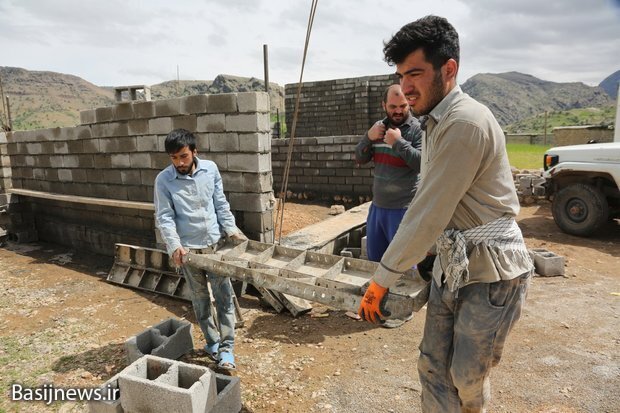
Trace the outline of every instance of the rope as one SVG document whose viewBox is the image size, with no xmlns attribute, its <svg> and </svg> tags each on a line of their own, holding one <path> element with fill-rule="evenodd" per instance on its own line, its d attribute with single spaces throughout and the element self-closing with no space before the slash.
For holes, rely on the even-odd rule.
<svg viewBox="0 0 620 413">
<path fill-rule="evenodd" d="M 312 0 L 312 4 L 307 26 L 307 30 L 305 42 L 300 76 L 296 96 L 295 106 L 288 148 L 287 157 L 280 193 L 280 201 L 277 208 L 276 215 L 276 221 L 279 224 L 277 242 L 279 244 L 281 239 L 283 218 L 284 216 L 284 208 L 286 201 L 286 196 L 294 142 L 299 108 L 303 75 L 309 42 L 309 41 L 318 2 L 318 0 Z"/>
</svg>

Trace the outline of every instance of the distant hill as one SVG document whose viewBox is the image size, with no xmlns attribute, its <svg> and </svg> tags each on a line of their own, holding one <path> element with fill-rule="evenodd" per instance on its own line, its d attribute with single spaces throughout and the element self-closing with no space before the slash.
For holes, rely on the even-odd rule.
<svg viewBox="0 0 620 413">
<path fill-rule="evenodd" d="M 618 84 L 620 81 L 620 69 L 614 73 L 610 75 L 602 81 L 599 85 L 614 101 L 617 97 L 618 91 Z"/>
<path fill-rule="evenodd" d="M 251 78 L 220 74 L 212 81 L 207 80 L 191 81 L 182 80 L 178 82 L 176 81 L 168 81 L 151 86 L 151 92 L 153 100 L 170 98 L 195 94 L 210 94 L 257 91 L 264 91 L 264 81 L 253 77 Z M 284 106 L 284 88 L 276 83 L 270 82 L 270 89 L 271 111 L 275 113 L 278 108 L 282 114 Z"/>
<path fill-rule="evenodd" d="M 113 105 L 115 101 L 113 87 L 99 87 L 76 76 L 54 72 L 40 71 L 30 71 L 26 69 L 0 66 L 0 75 L 4 92 L 10 99 L 13 130 L 27 130 L 43 128 L 73 126 L 79 124 L 79 114 L 81 110 Z M 177 81 L 170 81 L 151 86 L 152 98 L 154 100 L 185 96 L 190 94 L 243 92 L 264 90 L 264 81 L 254 78 L 248 78 L 226 75 L 219 75 L 212 81 L 179 81 L 177 94 Z M 278 107 L 283 117 L 284 88 L 270 81 L 271 104 L 273 113 Z M 5 115 L 0 104 L 0 119 L 4 119 Z"/>
<path fill-rule="evenodd" d="M 96 107 L 112 105 L 114 101 L 114 94 L 112 90 L 98 87 L 76 76 L 46 71 L 31 71 L 19 68 L 9 67 L 0 67 L 0 73 L 4 94 L 9 96 L 12 121 L 14 130 L 23 130 L 76 125 L 79 121 L 79 111 Z M 5 116 L 0 104 L 0 112 Z"/>
<path fill-rule="evenodd" d="M 551 134 L 554 127 L 565 126 L 590 125 L 595 125 L 608 126 L 614 123 L 616 107 L 612 104 L 598 108 L 586 108 L 572 109 L 564 111 L 549 111 L 547 114 L 546 126 L 547 124 L 547 133 Z M 508 133 L 523 133 L 544 134 L 545 124 L 545 112 L 526 118 L 504 127 L 504 130 Z"/>
<path fill-rule="evenodd" d="M 525 118 L 549 111 L 567 110 L 576 108 L 599 107 L 611 104 L 612 100 L 602 88 L 588 86 L 580 82 L 568 83 L 558 83 L 542 80 L 530 75 L 514 72 L 496 74 L 479 74 L 470 78 L 461 86 L 463 91 L 488 106 L 502 126 L 513 123 Z"/>
</svg>

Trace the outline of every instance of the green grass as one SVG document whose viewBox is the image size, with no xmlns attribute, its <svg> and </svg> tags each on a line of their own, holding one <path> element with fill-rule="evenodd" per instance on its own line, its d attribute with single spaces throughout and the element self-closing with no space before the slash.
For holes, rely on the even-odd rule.
<svg viewBox="0 0 620 413">
<path fill-rule="evenodd" d="M 609 125 L 614 123 L 616 108 L 614 104 L 596 108 L 582 108 L 563 111 L 549 111 L 547 114 L 547 133 L 550 134 L 554 127 L 565 126 L 592 125 Z M 522 120 L 505 127 L 506 132 L 511 133 L 523 133 L 544 134 L 545 124 L 545 112 Z"/>
<path fill-rule="evenodd" d="M 510 165 L 520 169 L 539 169 L 543 167 L 543 154 L 552 146 L 537 145 L 523 144 L 510 143 L 506 144 Z"/>
</svg>

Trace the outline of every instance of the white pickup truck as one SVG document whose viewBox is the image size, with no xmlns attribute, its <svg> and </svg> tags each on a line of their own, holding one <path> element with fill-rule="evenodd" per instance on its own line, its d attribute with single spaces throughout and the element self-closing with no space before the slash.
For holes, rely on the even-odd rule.
<svg viewBox="0 0 620 413">
<path fill-rule="evenodd" d="M 543 176 L 546 180 L 545 185 L 547 198 L 552 199 L 552 211 L 555 222 L 566 233 L 582 236 L 588 236 L 592 234 L 609 220 L 620 216 L 620 141 L 611 143 L 598 143 L 551 148 L 544 154 L 544 171 Z"/>
</svg>

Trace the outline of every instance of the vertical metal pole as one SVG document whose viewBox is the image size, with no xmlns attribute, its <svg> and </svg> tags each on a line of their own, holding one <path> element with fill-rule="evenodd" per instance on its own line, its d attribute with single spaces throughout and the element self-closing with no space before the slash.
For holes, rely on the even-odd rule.
<svg viewBox="0 0 620 413">
<path fill-rule="evenodd" d="M 7 94 L 6 99 L 6 107 L 8 123 L 9 130 L 13 130 L 12 125 L 11 115 L 10 108 L 10 104 L 9 97 Z"/>
<path fill-rule="evenodd" d="M 7 113 L 5 102 L 4 94 L 1 76 L 0 77 L 0 100 L 2 101 L 3 113 L 2 117 L 0 117 L 0 124 L 3 123 L 3 117 L 6 116 L 6 111 Z"/>
<path fill-rule="evenodd" d="M 179 65 L 177 65 L 177 96 L 179 96 L 180 83 L 179 72 Z"/>
<path fill-rule="evenodd" d="M 264 68 L 265 92 L 269 92 L 270 89 L 269 84 L 269 77 L 268 56 L 268 45 L 264 43 L 263 48 Z"/>
<path fill-rule="evenodd" d="M 546 147 L 547 143 L 547 123 L 548 113 L 549 112 L 545 111 L 544 129 L 544 144 Z"/>
</svg>

